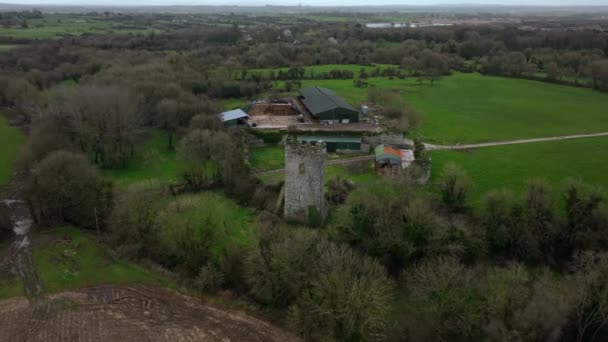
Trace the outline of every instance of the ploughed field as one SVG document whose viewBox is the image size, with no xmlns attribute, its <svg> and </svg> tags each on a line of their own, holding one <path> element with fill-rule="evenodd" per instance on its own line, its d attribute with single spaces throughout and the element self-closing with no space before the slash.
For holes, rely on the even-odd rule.
<svg viewBox="0 0 608 342">
<path fill-rule="evenodd" d="M 198 300 L 167 289 L 149 285 L 131 285 L 127 286 L 103 285 L 59 293 L 40 300 L 32 305 L 24 298 L 11 299 L 0 301 L 0 341 L 39 341 L 50 342 L 73 341 L 247 341 L 295 341 L 295 338 L 273 326 L 243 313 L 220 309 Z"/>
</svg>

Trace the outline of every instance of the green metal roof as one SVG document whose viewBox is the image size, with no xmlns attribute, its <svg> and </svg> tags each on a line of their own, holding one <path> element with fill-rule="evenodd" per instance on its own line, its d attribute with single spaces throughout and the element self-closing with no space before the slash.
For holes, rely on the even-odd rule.
<svg viewBox="0 0 608 342">
<path fill-rule="evenodd" d="M 361 143 L 361 137 L 345 136 L 328 136 L 304 135 L 297 137 L 298 141 L 303 142 L 308 142 L 315 141 L 313 142 L 321 141 L 333 143 Z"/>
<path fill-rule="evenodd" d="M 300 89 L 299 91 L 302 101 L 309 111 L 314 115 L 338 108 L 342 108 L 356 112 L 358 112 L 353 107 L 329 89 L 316 86 Z"/>
</svg>

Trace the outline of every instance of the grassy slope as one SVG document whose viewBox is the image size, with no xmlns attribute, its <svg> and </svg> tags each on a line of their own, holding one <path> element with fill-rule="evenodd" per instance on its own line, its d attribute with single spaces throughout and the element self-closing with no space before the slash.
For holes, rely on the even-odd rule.
<svg viewBox="0 0 608 342">
<path fill-rule="evenodd" d="M 168 140 L 167 134 L 163 131 L 159 130 L 150 130 L 151 135 L 148 141 L 140 145 L 136 153 L 136 157 L 123 169 L 109 170 L 105 170 L 104 174 L 110 177 L 119 185 L 125 185 L 139 181 L 149 179 L 156 179 L 167 182 L 177 182 L 184 167 L 184 163 L 177 158 L 175 150 L 170 150 L 167 148 Z M 177 137 L 174 141 L 177 143 Z"/>
<path fill-rule="evenodd" d="M 16 128 L 9 126 L 7 119 L 2 115 L 0 113 L 0 186 L 4 185 L 9 180 L 12 165 L 17 157 L 20 148 L 25 141 L 25 136 Z"/>
<path fill-rule="evenodd" d="M 608 95 L 581 88 L 569 87 L 527 80 L 485 76 L 477 74 L 455 74 L 442 80 L 434 86 L 425 83 L 420 85 L 412 78 L 402 80 L 396 79 L 376 78 L 370 79 L 369 83 L 383 89 L 392 89 L 400 91 L 409 103 L 424 114 L 424 123 L 420 131 L 425 140 L 442 143 L 453 143 L 495 141 L 593 132 L 608 131 Z M 303 82 L 303 86 L 317 85 L 330 88 L 356 106 L 367 98 L 367 89 L 355 88 L 352 80 L 308 80 Z"/>
<path fill-rule="evenodd" d="M 590 184 L 601 186 L 608 190 L 608 164 L 604 157 L 608 148 L 608 137 L 547 142 L 522 145 L 515 145 L 484 148 L 466 152 L 448 151 L 438 151 L 432 152 L 433 166 L 433 180 L 437 179 L 444 165 L 449 162 L 454 162 L 462 166 L 473 180 L 474 185 L 473 200 L 478 202 L 482 195 L 493 189 L 505 187 L 515 190 L 523 190 L 527 180 L 535 178 L 546 179 L 556 186 L 565 179 L 571 177 L 580 179 Z"/>
<path fill-rule="evenodd" d="M 165 286 L 175 286 L 161 276 L 146 270 L 134 264 L 115 259 L 110 255 L 88 235 L 74 228 L 61 228 L 34 234 L 32 240 L 35 244 L 38 239 L 44 240 L 46 235 L 69 237 L 61 244 L 48 244 L 39 248 L 34 248 L 33 256 L 35 264 L 45 292 L 53 292 L 87 286 L 109 283 L 119 283 L 142 282 L 157 284 Z M 0 299 L 21 295 L 23 291 L 20 283 L 3 284 L 0 280 Z M 72 257 L 66 256 L 65 250 L 74 253 Z"/>
</svg>

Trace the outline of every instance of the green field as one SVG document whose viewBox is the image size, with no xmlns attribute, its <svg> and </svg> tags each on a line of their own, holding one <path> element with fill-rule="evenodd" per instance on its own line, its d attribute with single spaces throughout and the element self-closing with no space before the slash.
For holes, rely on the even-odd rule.
<svg viewBox="0 0 608 342">
<path fill-rule="evenodd" d="M 265 146 L 267 147 L 251 148 L 249 151 L 249 160 L 251 165 L 255 170 L 264 171 L 271 170 L 280 169 L 284 168 L 284 164 L 285 154 L 283 146 Z"/>
<path fill-rule="evenodd" d="M 408 103 L 423 114 L 424 121 L 419 133 L 426 142 L 451 144 L 509 140 L 608 131 L 608 95 L 582 88 L 577 88 L 527 80 L 487 76 L 476 74 L 454 74 L 433 85 L 426 82 L 420 84 L 413 78 L 401 79 L 373 78 L 368 80 L 370 84 L 380 88 L 399 92 Z M 306 80 L 301 83 L 303 87 L 314 85 L 330 88 L 350 102 L 355 107 L 367 99 L 367 89 L 355 88 L 352 80 Z"/>
<path fill-rule="evenodd" d="M 166 241 L 184 241 L 175 234 L 186 234 L 190 232 L 179 231 L 174 227 L 190 227 L 194 229 L 210 227 L 220 228 L 215 230 L 210 238 L 213 242 L 210 248 L 214 257 L 218 259 L 224 257 L 227 250 L 231 246 L 249 247 L 255 241 L 256 235 L 253 213 L 251 209 L 240 206 L 220 192 L 202 192 L 197 194 L 181 196 L 172 201 L 165 210 L 168 214 L 164 220 L 160 220 L 161 231 L 160 238 Z"/>
<path fill-rule="evenodd" d="M 482 148 L 468 151 L 435 151 L 431 153 L 433 164 L 433 181 L 437 180 L 445 164 L 449 162 L 453 162 L 463 167 L 472 179 L 474 185 L 472 197 L 474 202 L 478 202 L 484 194 L 494 189 L 505 187 L 518 191 L 524 191 L 527 179 L 546 179 L 558 189 L 561 182 L 569 177 L 579 179 L 589 184 L 600 186 L 608 190 L 608 162 L 605 157 L 608 150 L 608 137 L 580 139 Z"/>
<path fill-rule="evenodd" d="M 0 44 L 0 52 L 5 52 L 17 47 L 19 45 L 7 44 Z"/>
<path fill-rule="evenodd" d="M 0 114 L 0 186 L 4 185 L 9 181 L 12 166 L 18 155 L 20 148 L 25 143 L 25 137 L 20 130 L 9 125 L 7 120 L 4 116 Z"/>
<path fill-rule="evenodd" d="M 16 27 L 0 29 L 0 36 L 27 39 L 51 39 L 71 35 L 80 35 L 84 33 L 108 33 L 112 32 L 133 33 L 142 33 L 147 31 L 144 27 L 128 26 L 108 19 L 89 16 L 71 15 L 46 15 L 42 18 L 31 19 L 27 20 L 28 26 L 27 28 Z"/>
<path fill-rule="evenodd" d="M 157 284 L 165 286 L 175 286 L 161 276 L 154 274 L 134 264 L 116 259 L 107 253 L 105 249 L 94 241 L 92 237 L 75 228 L 60 228 L 33 234 L 32 240 L 35 247 L 33 253 L 34 262 L 45 292 L 51 292 L 101 284 L 111 283 L 116 284 L 124 283 L 141 282 Z M 22 295 L 24 291 L 19 281 L 4 282 L 0 280 L 0 299 Z M 60 243 L 43 243 L 41 247 L 36 247 L 37 242 L 51 239 Z"/>
<path fill-rule="evenodd" d="M 360 70 L 365 69 L 367 73 L 378 67 L 382 69 L 391 67 L 396 68 L 399 66 L 387 64 L 376 64 L 364 66 L 353 64 L 346 64 L 342 65 L 338 64 L 328 64 L 324 65 L 304 66 L 305 71 L 304 78 L 314 78 L 323 73 L 328 73 L 332 70 L 345 70 L 352 71 L 355 77 L 358 77 Z M 281 68 L 248 69 L 248 74 L 256 73 L 268 76 L 271 70 L 277 75 L 279 71 L 287 72 L 290 68 L 288 67 L 283 67 Z M 352 80 L 348 80 L 352 84 Z M 238 77 L 242 76 L 239 73 Z"/>
<path fill-rule="evenodd" d="M 131 159 L 125 168 L 112 170 L 104 170 L 104 174 L 112 179 L 119 185 L 124 185 L 148 179 L 155 179 L 165 182 L 173 183 L 178 181 L 184 166 L 184 162 L 177 158 L 176 152 L 167 148 L 168 134 L 160 130 L 150 130 L 148 139 L 143 143 L 137 145 L 135 157 Z M 173 141 L 177 143 L 177 138 Z"/>
</svg>

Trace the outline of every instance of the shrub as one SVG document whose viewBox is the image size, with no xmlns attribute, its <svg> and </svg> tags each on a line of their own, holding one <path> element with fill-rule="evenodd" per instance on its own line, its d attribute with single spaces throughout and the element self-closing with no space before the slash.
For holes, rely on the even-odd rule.
<svg viewBox="0 0 608 342">
<path fill-rule="evenodd" d="M 455 164 L 450 163 L 447 164 L 442 173 L 439 183 L 439 188 L 443 204 L 449 212 L 456 213 L 460 213 L 464 212 L 468 209 L 467 198 L 470 187 L 470 180 L 463 169 Z"/>
<path fill-rule="evenodd" d="M 163 199 L 169 194 L 167 190 L 159 181 L 145 181 L 130 185 L 116 196 L 116 202 L 110 218 L 110 228 L 113 242 L 121 246 L 122 251 L 127 251 L 127 254 L 132 257 L 141 257 L 148 256 L 154 243 L 153 229 L 160 210 L 164 203 Z"/>
<path fill-rule="evenodd" d="M 294 330 L 304 337 L 314 340 L 319 340 L 330 336 L 337 340 L 378 340 L 384 337 L 385 333 L 393 287 L 393 283 L 388 277 L 383 267 L 371 258 L 360 255 L 346 246 L 340 246 L 330 243 L 322 243 L 324 246 L 317 262 L 318 271 L 311 275 L 311 282 L 298 297 L 294 304 L 289 308 L 289 321 Z"/>
<path fill-rule="evenodd" d="M 104 180 L 96 169 L 82 155 L 65 151 L 57 151 L 50 154 L 40 162 L 35 164 L 25 188 L 25 196 L 31 203 L 38 218 L 46 222 L 63 221 L 85 227 L 95 227 L 97 223 L 103 225 L 105 217 L 109 211 L 111 202 L 111 184 Z"/>
<path fill-rule="evenodd" d="M 202 266 L 211 263 L 219 266 L 222 259 L 226 257 L 228 249 L 235 245 L 246 245 L 251 243 L 252 233 L 248 220 L 248 212 L 238 207 L 232 202 L 218 195 L 207 193 L 197 195 L 188 195 L 179 197 L 170 202 L 158 215 L 155 226 L 156 246 L 154 254 L 156 261 L 168 267 L 180 270 L 190 277 L 194 277 L 199 273 Z"/>
</svg>

